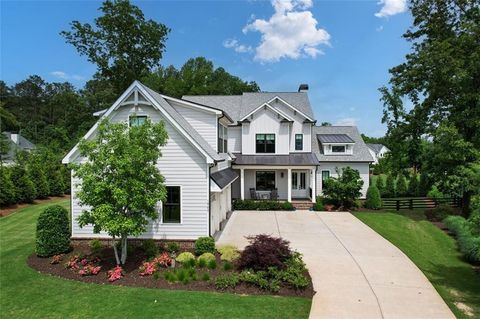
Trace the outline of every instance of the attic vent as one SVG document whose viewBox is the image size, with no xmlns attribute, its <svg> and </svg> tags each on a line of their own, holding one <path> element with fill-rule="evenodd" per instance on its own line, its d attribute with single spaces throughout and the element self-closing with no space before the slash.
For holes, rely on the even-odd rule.
<svg viewBox="0 0 480 319">
<path fill-rule="evenodd" d="M 298 90 L 298 92 L 304 92 L 309 90 L 309 88 L 308 84 L 300 84 Z"/>
</svg>

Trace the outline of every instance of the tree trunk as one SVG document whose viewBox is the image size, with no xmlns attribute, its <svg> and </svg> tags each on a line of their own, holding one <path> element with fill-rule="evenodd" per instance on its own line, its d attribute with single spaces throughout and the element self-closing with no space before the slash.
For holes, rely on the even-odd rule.
<svg viewBox="0 0 480 319">
<path fill-rule="evenodd" d="M 128 237 L 126 235 L 122 235 L 121 241 L 122 245 L 122 251 L 121 260 L 121 264 L 124 265 L 126 261 L 127 255 L 127 241 Z"/>
<path fill-rule="evenodd" d="M 121 264 L 120 263 L 120 259 L 118 255 L 117 244 L 116 246 L 117 242 L 115 237 L 113 237 L 113 247 L 116 260 L 117 265 Z"/>
<path fill-rule="evenodd" d="M 469 191 L 465 192 L 464 191 L 462 198 L 462 215 L 466 218 L 468 218 L 470 215 L 470 206 L 472 193 Z"/>
</svg>

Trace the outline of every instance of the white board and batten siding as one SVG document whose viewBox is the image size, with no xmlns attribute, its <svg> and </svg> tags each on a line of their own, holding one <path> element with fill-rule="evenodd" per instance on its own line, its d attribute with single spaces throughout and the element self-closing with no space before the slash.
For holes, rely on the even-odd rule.
<svg viewBox="0 0 480 319">
<path fill-rule="evenodd" d="M 358 170 L 361 178 L 364 182 L 362 187 L 361 192 L 362 193 L 361 198 L 365 198 L 367 190 L 369 186 L 369 163 L 334 163 L 336 162 L 328 163 L 322 162 L 317 168 L 317 183 L 316 189 L 317 195 L 322 195 L 322 187 L 323 189 L 322 180 L 322 171 L 326 170 L 330 172 L 330 177 L 338 177 L 338 174 L 335 172 L 337 167 L 341 172 L 341 169 L 349 166 L 353 169 Z"/>
<path fill-rule="evenodd" d="M 135 111 L 133 107 L 122 106 L 112 114 L 111 121 L 116 122 L 127 121 L 130 114 L 147 115 L 154 122 L 165 121 L 165 126 L 169 136 L 167 145 L 162 148 L 162 156 L 159 160 L 157 165 L 161 173 L 165 178 L 165 185 L 170 186 L 181 186 L 181 224 L 162 224 L 161 218 L 148 224 L 147 231 L 138 238 L 168 239 L 187 240 L 195 239 L 201 236 L 208 236 L 209 196 L 209 182 L 208 169 L 205 157 L 193 146 L 165 119 L 161 113 L 150 106 L 141 106 Z M 72 236 L 76 238 L 109 237 L 105 234 L 93 234 L 93 226 L 79 227 L 76 220 L 83 210 L 75 196 L 78 182 L 74 180 L 72 190 Z M 158 205 L 159 214 L 161 217 L 161 205 Z"/>
</svg>

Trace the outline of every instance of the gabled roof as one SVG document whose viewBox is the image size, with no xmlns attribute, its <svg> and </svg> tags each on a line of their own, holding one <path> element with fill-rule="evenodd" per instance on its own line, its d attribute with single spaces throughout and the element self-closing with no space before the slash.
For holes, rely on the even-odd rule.
<svg viewBox="0 0 480 319">
<path fill-rule="evenodd" d="M 224 156 L 219 155 L 191 125 L 158 93 L 147 87 L 138 81 L 134 81 L 132 84 L 109 109 L 104 112 L 99 120 L 87 133 L 83 138 L 89 138 L 94 132 L 98 126 L 98 123 L 104 118 L 108 117 L 134 90 L 138 90 L 140 93 L 144 94 L 146 98 L 151 100 L 153 106 L 163 113 L 168 120 L 191 142 L 191 144 L 207 157 L 207 161 L 221 161 L 225 160 Z M 63 158 L 62 163 L 68 163 L 71 161 L 71 157 L 77 153 L 78 149 L 78 144 Z"/>
<path fill-rule="evenodd" d="M 306 92 L 257 92 L 253 93 L 244 93 L 241 95 L 187 95 L 182 97 L 182 99 L 223 110 L 235 121 L 239 121 L 254 110 L 260 106 L 271 101 L 277 97 L 300 112 L 311 119 L 314 119 L 314 115 Z"/>
<path fill-rule="evenodd" d="M 274 108 L 270 105 L 268 103 L 264 103 L 251 111 L 251 112 L 245 115 L 240 121 L 240 122 L 245 121 L 247 121 L 249 116 L 255 113 L 262 108 L 267 108 L 271 110 L 273 112 L 283 117 L 282 122 L 285 120 L 291 122 L 293 122 L 293 119 L 280 110 Z"/>
<path fill-rule="evenodd" d="M 354 143 L 354 140 L 351 138 L 346 134 L 317 134 L 317 137 L 321 143 Z"/>
<path fill-rule="evenodd" d="M 378 144 L 368 143 L 366 145 L 376 154 L 380 153 L 381 150 L 384 146 L 388 151 L 388 148 L 382 144 Z"/>
<path fill-rule="evenodd" d="M 312 128 L 312 135 L 317 136 L 317 138 L 312 138 L 312 152 L 314 152 L 320 162 L 373 162 L 373 159 L 356 126 L 316 126 Z M 323 148 L 319 140 L 319 136 L 324 135 L 332 135 L 330 134 L 341 135 L 347 135 L 354 142 L 353 146 L 353 154 L 337 155 L 324 155 Z"/>
<path fill-rule="evenodd" d="M 6 131 L 1 133 L 6 137 L 9 148 L 7 154 L 2 155 L 2 159 L 5 160 L 14 160 L 16 152 L 24 150 L 27 151 L 35 149 L 36 147 L 33 143 L 28 140 L 21 135 L 16 133 L 12 133 Z M 16 139 L 14 142 L 13 137 L 14 136 L 16 135 L 15 139 Z"/>
</svg>

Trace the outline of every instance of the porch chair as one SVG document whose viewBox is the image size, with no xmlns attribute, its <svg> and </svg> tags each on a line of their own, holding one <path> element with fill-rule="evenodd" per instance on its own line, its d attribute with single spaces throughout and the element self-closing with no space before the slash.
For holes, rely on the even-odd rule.
<svg viewBox="0 0 480 319">
<path fill-rule="evenodd" d="M 257 194 L 255 188 L 250 188 L 250 196 L 252 200 L 257 200 Z"/>
<path fill-rule="evenodd" d="M 275 200 L 279 199 L 278 198 L 278 189 L 276 188 L 272 190 L 270 194 L 270 199 Z"/>
</svg>

